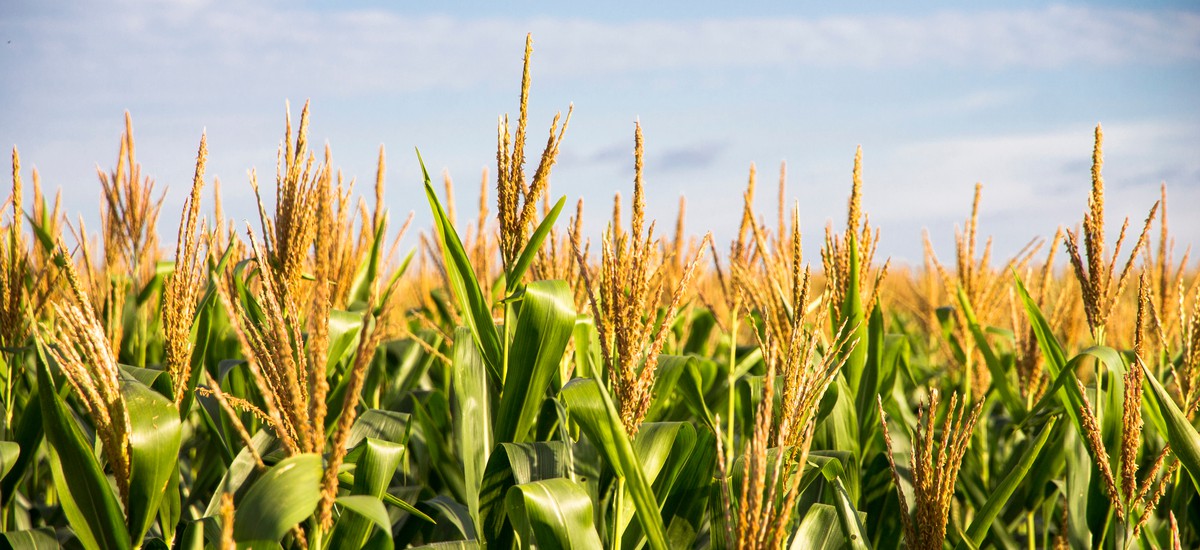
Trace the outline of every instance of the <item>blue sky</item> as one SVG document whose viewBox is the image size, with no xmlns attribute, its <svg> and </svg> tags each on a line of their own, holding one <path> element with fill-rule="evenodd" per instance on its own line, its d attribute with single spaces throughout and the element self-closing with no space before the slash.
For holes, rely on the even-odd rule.
<svg viewBox="0 0 1200 550">
<path fill-rule="evenodd" d="M 774 188 L 780 161 L 788 162 L 789 201 L 799 200 L 808 257 L 816 261 L 819 235 L 827 219 L 843 220 L 854 148 L 864 146 L 865 207 L 883 231 L 882 252 L 901 260 L 920 260 L 921 230 L 928 227 L 942 256 L 952 249 L 954 225 L 968 213 L 974 182 L 983 181 L 982 233 L 994 235 L 999 257 L 1080 218 L 1086 204 L 1093 126 L 1104 123 L 1110 216 L 1144 217 L 1164 180 L 1169 190 L 1176 236 L 1183 244 L 1200 242 L 1200 218 L 1182 213 L 1200 203 L 1200 14 L 1193 3 L 1008 3 L 1002 8 L 925 3 L 856 2 L 854 7 L 808 8 L 790 3 L 619 2 L 547 9 L 544 2 L 463 2 L 411 8 L 394 3 L 186 2 L 41 3 L 5 1 L 0 24 L 0 145 L 19 145 L 25 167 L 37 166 L 47 186 L 64 188 L 68 212 L 94 220 L 100 189 L 94 170 L 114 166 L 124 109 L 132 111 L 143 170 L 169 189 L 162 216 L 164 235 L 171 235 L 186 190 L 200 133 L 207 128 L 210 150 L 209 175 L 220 177 L 233 216 L 252 217 L 247 169 L 270 176 L 283 127 L 284 100 L 313 102 L 312 141 L 331 143 L 337 167 L 368 185 L 380 143 L 388 148 L 388 204 L 397 216 L 416 210 L 419 228 L 428 220 L 413 148 L 419 146 L 432 171 L 449 170 L 458 185 L 461 210 L 474 203 L 481 169 L 494 167 L 496 117 L 516 110 L 524 33 L 535 37 L 530 148 L 540 150 L 554 112 L 576 107 L 553 179 L 553 193 L 585 200 L 587 227 L 598 235 L 615 191 L 631 194 L 633 120 L 643 123 L 647 149 L 646 175 L 651 214 L 670 227 L 679 194 L 689 199 L 688 227 L 727 240 L 737 224 L 740 195 L 751 162 L 760 170 L 760 213 L 774 213 Z"/>
</svg>

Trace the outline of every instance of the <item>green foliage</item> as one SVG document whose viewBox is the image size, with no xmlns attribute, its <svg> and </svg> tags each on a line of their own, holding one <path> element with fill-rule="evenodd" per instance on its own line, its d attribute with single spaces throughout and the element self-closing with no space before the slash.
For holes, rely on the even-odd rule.
<svg viewBox="0 0 1200 550">
<path fill-rule="evenodd" d="M 1166 546 L 1174 513 L 1185 548 L 1200 542 L 1200 435 L 1179 398 L 1184 357 L 1170 344 L 1161 356 L 1135 359 L 1129 350 L 1076 341 L 1057 330 L 1018 277 L 1010 282 L 1017 321 L 1030 324 L 1047 385 L 1031 395 L 1016 372 L 1017 338 L 1012 327 L 989 326 L 985 308 L 960 290 L 944 304 L 928 304 L 928 319 L 918 319 L 880 288 L 864 293 L 857 235 L 847 235 L 849 282 L 841 299 L 804 304 L 827 318 L 804 325 L 801 338 L 815 338 L 815 356 L 845 362 L 814 407 L 811 446 L 803 449 L 774 435 L 753 447 L 758 411 L 767 411 L 766 430 L 778 429 L 786 373 L 776 373 L 774 388 L 754 331 L 762 336 L 763 311 L 739 311 L 726 319 L 709 309 L 707 287 L 684 300 L 660 355 L 637 367 L 653 370 L 650 408 L 634 434 L 622 422 L 586 293 L 578 280 L 535 280 L 574 255 L 555 232 L 566 198 L 547 204 L 525 230 L 525 246 L 503 270 L 475 264 L 489 251 L 478 227 L 459 231 L 423 168 L 423 187 L 434 222 L 418 274 L 406 273 L 416 252 L 393 264 L 384 215 L 364 229 L 341 274 L 324 326 L 315 326 L 308 286 L 284 314 L 260 297 L 268 262 L 250 261 L 235 243 L 213 252 L 191 330 L 190 378 L 175 381 L 162 365 L 161 290 L 174 265 L 166 261 L 141 288 L 130 288 L 121 318 L 130 337 L 120 350 L 120 393 L 128 413 L 129 476 L 125 503 L 91 415 L 46 346 L 58 334 L 52 310 L 34 312 L 27 344 L 3 349 L 5 422 L 0 431 L 0 540 L 15 548 L 219 548 L 228 533 L 240 548 L 607 548 L 611 549 L 724 548 L 751 540 L 739 522 L 749 500 L 766 498 L 767 488 L 795 487 L 794 503 L 779 515 L 786 547 L 797 549 L 909 547 L 902 518 L 919 508 L 913 486 L 913 432 L 932 391 L 965 395 L 983 407 L 948 495 L 953 504 L 944 545 L 958 549 L 1047 547 L 1060 538 L 1075 547 L 1129 548 Z M 234 304 L 262 327 L 275 315 L 289 316 L 279 336 L 328 388 L 324 398 L 296 395 L 296 404 L 327 411 L 324 425 L 309 426 L 321 444 L 301 449 L 287 447 L 257 359 L 247 354 L 228 310 Z M 1138 531 L 1134 527 L 1149 501 L 1109 497 L 1102 473 L 1123 471 L 1122 445 L 1135 434 L 1138 478 L 1164 490 Z M 1140 371 L 1143 426 L 1134 434 L 1123 416 L 1127 380 Z M 982 395 L 971 395 L 961 365 L 982 359 L 992 380 Z M 58 238 L 45 218 L 33 227 L 35 251 L 54 251 Z M 668 305 L 650 302 L 634 314 L 661 322 Z M 942 410 L 932 411 L 938 439 L 946 434 Z M 748 463 L 767 464 L 765 479 L 752 479 Z M 1151 475 L 1155 458 L 1167 446 L 1165 465 Z M 309 357 L 323 333 L 326 356 Z M 832 347 L 846 333 L 854 346 Z M 789 305 L 788 316 L 809 319 Z M 355 419 L 341 415 L 348 401 Z"/>
</svg>

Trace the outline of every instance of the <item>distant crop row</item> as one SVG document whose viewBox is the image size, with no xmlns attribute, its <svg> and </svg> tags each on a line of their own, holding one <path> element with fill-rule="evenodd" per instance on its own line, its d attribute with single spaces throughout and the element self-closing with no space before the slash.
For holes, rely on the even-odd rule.
<svg viewBox="0 0 1200 550">
<path fill-rule="evenodd" d="M 928 233 L 923 269 L 896 268 L 875 254 L 881 234 L 862 211 L 861 150 L 854 158 L 846 223 L 828 227 L 819 257 L 803 255 L 796 210 L 777 203 L 773 220 L 755 209 L 756 174 L 751 169 L 736 239 L 726 246 L 686 232 L 683 202 L 673 233 L 664 235 L 644 214 L 642 129 L 636 127 L 631 207 L 616 199 L 606 231 L 597 241 L 582 236 L 583 201 L 564 217 L 566 198 L 548 197 L 548 182 L 571 116 L 555 117 L 541 156 L 526 163 L 529 45 L 516 124 L 501 120 L 494 194 L 484 189 L 475 220 L 460 224 L 448 179 L 441 197 L 426 172 L 424 190 L 434 220 L 412 252 L 397 251 L 400 234 L 384 208 L 383 151 L 372 201 L 355 195 L 326 150 L 309 148 L 307 104 L 295 129 L 288 118 L 274 187 L 250 180 L 259 202 L 260 221 L 242 226 L 224 217 L 215 185 L 215 211 L 204 213 L 206 147 L 203 135 L 173 254 L 157 233 L 162 197 L 138 164 L 128 116 L 115 170 L 103 174 L 99 231 L 72 222 L 13 151 L 12 188 L 0 229 L 0 537 L 14 548 L 655 548 L 1194 548 L 1200 546 L 1200 281 L 1185 254 L 1176 261 L 1167 219 L 1166 188 L 1145 219 L 1106 243 L 1101 128 L 1096 129 L 1091 188 L 1082 222 L 1005 259 L 994 258 L 977 216 L 982 187 L 955 237 L 955 258 L 937 259 Z"/>
</svg>

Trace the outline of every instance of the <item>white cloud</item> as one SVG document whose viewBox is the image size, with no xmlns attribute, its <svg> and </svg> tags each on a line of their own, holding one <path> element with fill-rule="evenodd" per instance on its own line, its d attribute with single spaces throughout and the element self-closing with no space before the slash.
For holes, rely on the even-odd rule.
<svg viewBox="0 0 1200 550">
<path fill-rule="evenodd" d="M 21 77 L 44 77 L 62 89 L 75 89 L 86 78 L 102 92 L 107 84 L 120 89 L 119 75 L 147 87 L 165 80 L 173 93 L 188 93 L 186 86 L 212 82 L 250 90 L 263 85 L 313 88 L 343 94 L 469 87 L 484 82 L 508 82 L 511 64 L 525 31 L 533 31 L 540 45 L 538 72 L 547 76 L 610 75 L 668 70 L 717 70 L 742 67 L 792 69 L 809 66 L 863 68 L 933 66 L 1020 67 L 1056 68 L 1072 65 L 1163 64 L 1200 61 L 1200 13 L 1117 10 L 1064 7 L 1014 11 L 946 12 L 914 16 L 752 18 L 611 22 L 543 17 L 521 19 L 408 16 L 388 10 L 312 11 L 289 4 L 246 4 L 220 7 L 195 0 L 187 3 L 133 2 L 66 13 L 16 15 L 0 25 L 7 35 L 18 35 L 22 55 L 12 57 Z M 23 93 L 21 87 L 10 87 L 3 95 Z"/>
<path fill-rule="evenodd" d="M 1093 136 L 1086 128 L 982 137 L 968 136 L 897 145 L 872 162 L 873 172 L 887 175 L 868 180 L 867 205 L 878 223 L 909 239 L 921 227 L 929 227 L 940 250 L 949 253 L 952 245 L 950 223 L 961 222 L 969 212 L 974 182 L 984 183 L 981 216 L 982 234 L 996 236 L 1005 253 L 1011 253 L 1033 237 L 1049 238 L 1058 225 L 1075 226 L 1083 216 L 1090 187 L 1090 171 Z M 1173 213 L 1200 198 L 1200 187 L 1195 185 L 1200 171 L 1200 161 L 1186 152 L 1200 139 L 1200 130 L 1183 124 L 1136 122 L 1105 123 L 1104 163 L 1109 231 L 1115 236 L 1122 218 L 1129 217 L 1133 226 L 1141 221 L 1158 198 L 1160 182 L 1168 184 Z M 1173 231 L 1184 242 L 1193 243 L 1200 234 L 1200 220 L 1178 215 L 1172 218 Z M 1171 179 L 1143 172 L 1145 166 L 1164 166 Z M 918 243 L 914 240 L 901 248 L 910 253 Z"/>
</svg>

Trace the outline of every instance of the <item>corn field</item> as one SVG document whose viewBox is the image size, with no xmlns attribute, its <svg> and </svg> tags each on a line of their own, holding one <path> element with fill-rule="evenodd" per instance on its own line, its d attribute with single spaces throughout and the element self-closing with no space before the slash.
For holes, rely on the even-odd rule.
<svg viewBox="0 0 1200 550">
<path fill-rule="evenodd" d="M 527 163 L 530 47 L 527 43 L 518 117 L 501 119 L 494 175 L 485 175 L 476 217 L 460 223 L 451 186 L 423 182 L 433 221 L 410 252 L 397 245 L 408 229 L 385 210 L 382 149 L 373 195 L 358 196 L 324 152 L 309 145 L 307 103 L 296 126 L 287 118 L 273 189 L 250 175 L 260 218 L 252 224 L 225 218 L 217 186 L 205 179 L 206 139 L 200 135 L 194 178 L 173 243 L 158 232 L 163 194 L 140 169 L 128 114 L 115 168 L 102 174 L 99 231 L 72 220 L 12 149 L 12 188 L 0 229 L 0 538 L 13 548 L 692 548 L 1200 548 L 1200 280 L 1186 253 L 1178 258 L 1167 220 L 1167 194 L 1107 243 L 1101 128 L 1096 128 L 1090 191 L 1079 189 L 1080 224 L 1048 232 L 1012 258 L 995 258 L 977 214 L 984 192 L 978 185 L 961 227 L 925 235 L 925 265 L 896 268 L 875 253 L 882 234 L 862 210 L 861 149 L 853 158 L 846 213 L 833 213 L 818 256 L 802 249 L 797 209 L 779 199 L 766 216 L 756 205 L 757 177 L 750 171 L 736 237 L 730 244 L 687 232 L 682 201 L 673 232 L 645 218 L 642 128 L 635 127 L 631 202 L 616 198 L 602 237 L 583 236 L 584 204 L 550 196 L 547 186 L 572 113 L 554 117 L 544 149 Z M 937 258 L 933 244 L 954 237 L 955 258 Z M 216 210 L 201 211 L 210 193 Z"/>
</svg>

